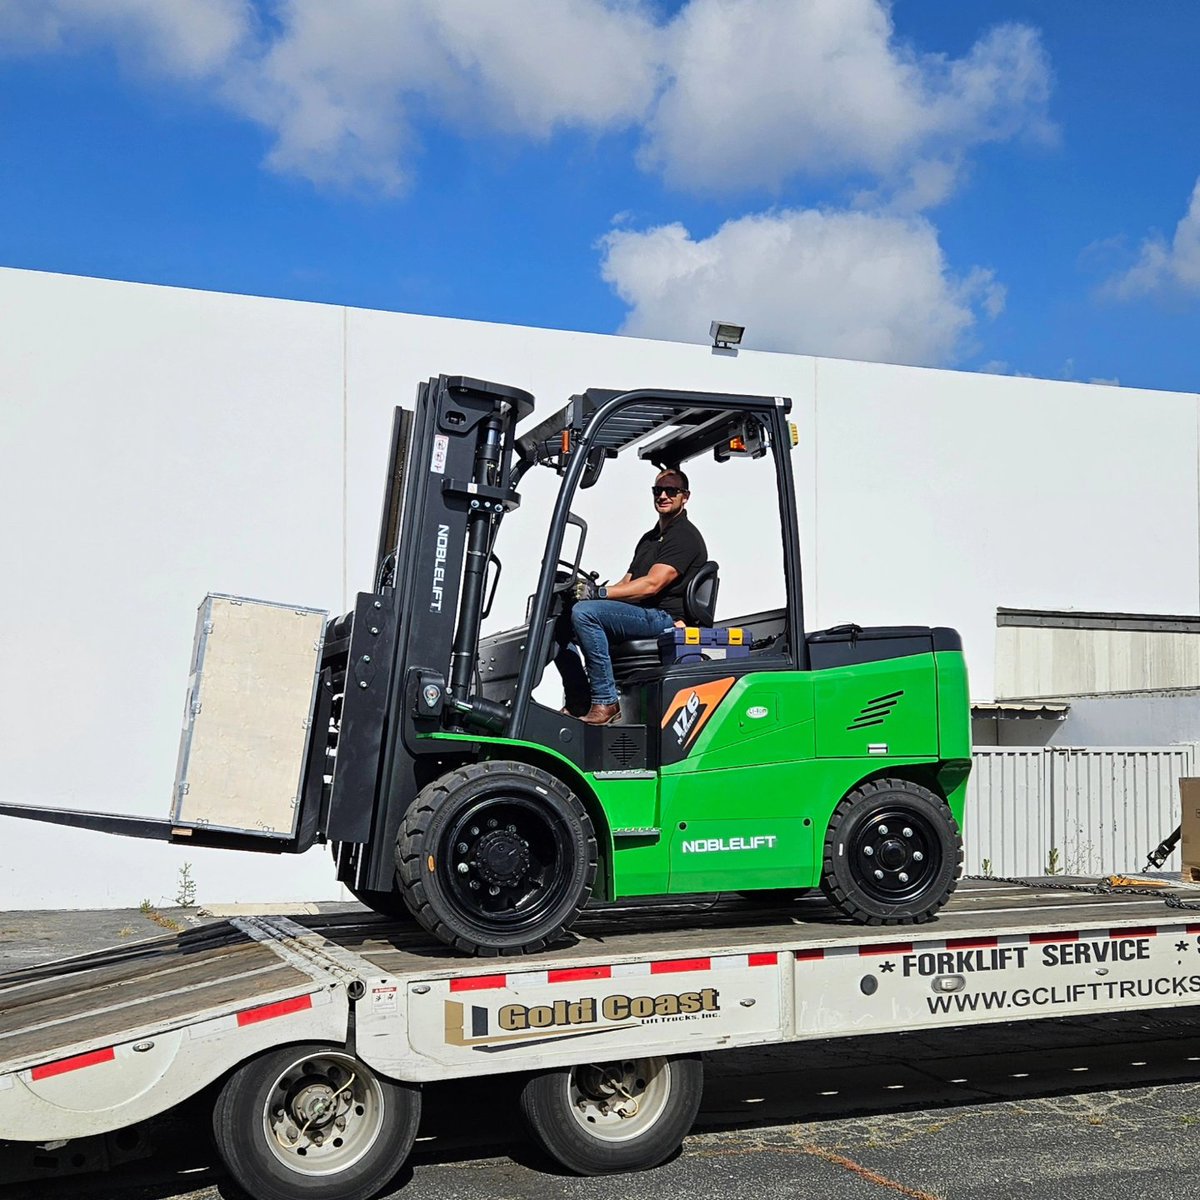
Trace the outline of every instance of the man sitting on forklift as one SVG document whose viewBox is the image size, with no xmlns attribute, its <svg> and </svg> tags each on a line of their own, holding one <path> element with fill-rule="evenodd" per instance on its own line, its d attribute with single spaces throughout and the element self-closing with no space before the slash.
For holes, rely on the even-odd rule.
<svg viewBox="0 0 1200 1200">
<path fill-rule="evenodd" d="M 658 523 L 639 539 L 628 571 L 622 579 L 604 587 L 583 576 L 575 584 L 576 602 L 569 611 L 574 641 L 562 644 L 554 660 L 564 680 L 566 711 L 579 716 L 584 723 L 604 726 L 618 719 L 621 713 L 610 654 L 610 645 L 633 639 L 652 638 L 683 624 L 685 595 L 688 583 L 708 558 L 704 539 L 689 518 L 685 508 L 690 497 L 688 478 L 682 470 L 668 468 L 659 473 L 651 490 Z M 583 652 L 584 664 L 580 663 L 576 645 Z"/>
</svg>

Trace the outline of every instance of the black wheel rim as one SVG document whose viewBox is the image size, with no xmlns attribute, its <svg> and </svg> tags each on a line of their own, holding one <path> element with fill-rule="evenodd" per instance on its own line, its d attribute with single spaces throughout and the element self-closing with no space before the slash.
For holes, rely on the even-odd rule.
<svg viewBox="0 0 1200 1200">
<path fill-rule="evenodd" d="M 560 906 L 570 889 L 575 867 L 575 852 L 567 823 L 540 801 L 519 795 L 503 794 L 478 799 L 454 820 L 442 843 L 442 861 L 450 863 L 448 892 L 462 915 L 477 926 L 517 933 L 535 927 Z"/>
<path fill-rule="evenodd" d="M 941 842 L 931 821 L 918 813 L 900 806 L 888 806 L 877 810 L 859 823 L 853 833 L 849 850 L 849 861 L 856 883 L 864 894 L 879 902 L 892 904 L 910 901 L 924 894 L 941 873 L 943 859 Z"/>
</svg>

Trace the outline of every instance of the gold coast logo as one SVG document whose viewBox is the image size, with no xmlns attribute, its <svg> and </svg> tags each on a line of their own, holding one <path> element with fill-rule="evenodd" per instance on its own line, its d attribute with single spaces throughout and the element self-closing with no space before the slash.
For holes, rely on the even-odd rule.
<svg viewBox="0 0 1200 1200">
<path fill-rule="evenodd" d="M 564 999 L 541 1005 L 507 1004 L 497 1007 L 444 1000 L 446 1043 L 490 1053 L 525 1045 L 566 1040 L 640 1025 L 711 1018 L 720 1014 L 719 991 L 712 987 L 693 991 L 630 996 L 622 994 L 573 1000 Z"/>
</svg>

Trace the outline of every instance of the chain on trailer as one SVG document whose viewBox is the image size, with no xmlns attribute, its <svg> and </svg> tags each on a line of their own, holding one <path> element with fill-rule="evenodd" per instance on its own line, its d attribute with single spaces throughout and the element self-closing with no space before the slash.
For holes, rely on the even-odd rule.
<svg viewBox="0 0 1200 1200">
<path fill-rule="evenodd" d="M 1115 875 L 1104 877 L 1094 883 L 1088 883 L 990 875 L 963 875 L 963 881 L 1004 883 L 1050 891 L 1065 891 L 1094 895 L 1151 896 L 1161 899 L 1167 908 L 1200 911 L 1200 902 L 1189 901 L 1163 890 L 1173 885 L 1165 880 L 1159 883 L 1127 876 Z"/>
</svg>

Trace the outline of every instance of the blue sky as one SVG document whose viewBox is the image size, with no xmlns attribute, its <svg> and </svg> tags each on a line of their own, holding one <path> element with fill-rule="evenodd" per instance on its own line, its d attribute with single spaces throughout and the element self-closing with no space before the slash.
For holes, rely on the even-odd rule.
<svg viewBox="0 0 1200 1200">
<path fill-rule="evenodd" d="M 1196 391 L 1200 306 L 1200 156 L 1200 5 L 1190 0 L 894 0 L 179 0 L 0 0 L 0 265 L 561 328 L 703 341 L 711 316 L 745 322 L 750 347 Z"/>
</svg>

